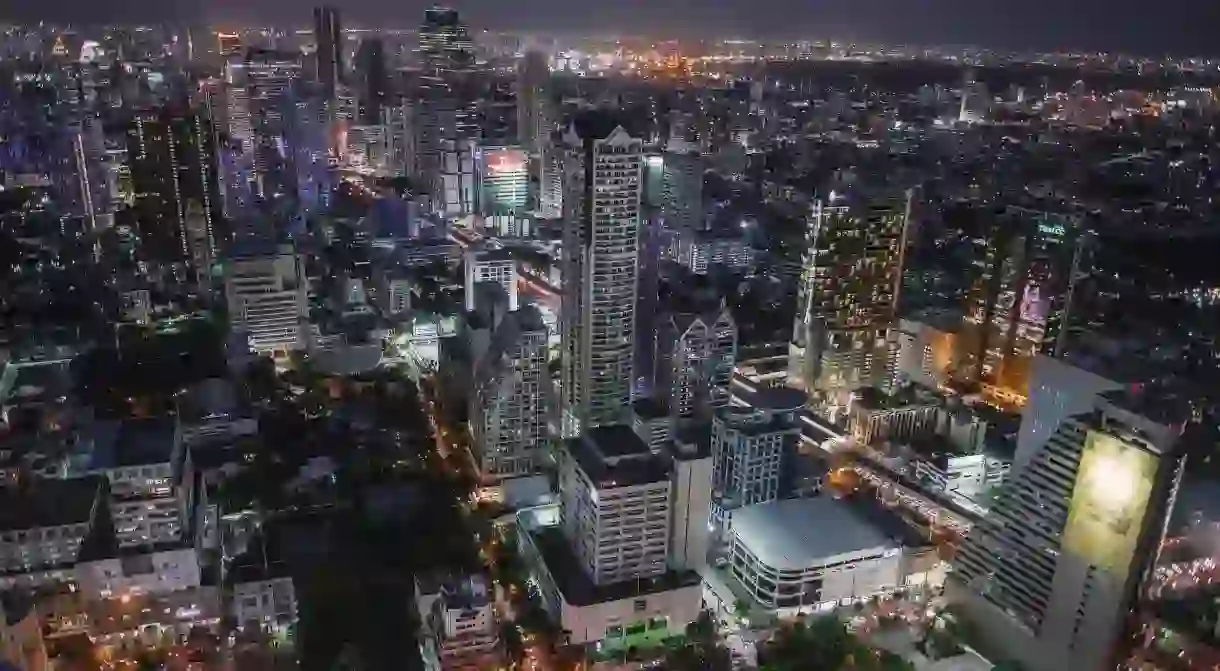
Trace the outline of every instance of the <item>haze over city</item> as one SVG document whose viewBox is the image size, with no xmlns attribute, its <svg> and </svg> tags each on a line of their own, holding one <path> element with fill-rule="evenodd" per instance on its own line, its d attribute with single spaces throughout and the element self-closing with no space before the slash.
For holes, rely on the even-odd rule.
<svg viewBox="0 0 1220 671">
<path fill-rule="evenodd" d="M 625 0 L 605 4 L 475 0 L 453 7 L 357 0 L 318 7 L 268 0 L 5 3 L 0 31 L 0 671 L 1190 671 L 1220 668 L 1220 91 L 1215 4 L 860 0 Z"/>
</svg>

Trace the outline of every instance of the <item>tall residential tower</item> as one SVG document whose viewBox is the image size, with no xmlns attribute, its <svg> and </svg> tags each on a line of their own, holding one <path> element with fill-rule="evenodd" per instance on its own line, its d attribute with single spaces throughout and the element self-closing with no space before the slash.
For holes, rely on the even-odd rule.
<svg viewBox="0 0 1220 671">
<path fill-rule="evenodd" d="M 833 191 L 828 199 L 813 202 L 808 219 L 807 251 L 804 259 L 793 338 L 790 349 L 790 380 L 832 404 L 843 391 L 885 383 L 892 358 L 887 334 L 895 321 L 911 201 L 910 192 L 899 198 L 868 198 L 858 194 L 836 195 Z"/>
<path fill-rule="evenodd" d="M 638 231 L 640 223 L 642 140 L 631 136 L 607 111 L 591 111 L 578 116 L 562 136 L 564 148 L 563 174 L 564 200 L 561 384 L 564 435 L 577 435 L 588 428 L 627 422 L 631 399 L 637 282 Z"/>
</svg>

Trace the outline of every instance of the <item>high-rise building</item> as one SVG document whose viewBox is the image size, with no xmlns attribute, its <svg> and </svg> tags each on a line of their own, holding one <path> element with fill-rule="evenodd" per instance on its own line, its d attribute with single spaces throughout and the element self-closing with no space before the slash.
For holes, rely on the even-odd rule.
<svg viewBox="0 0 1220 671">
<path fill-rule="evenodd" d="M 981 384 L 985 393 L 999 403 L 1020 407 L 1027 402 L 1032 361 L 1037 354 L 1052 356 L 1065 351 L 1076 315 L 1078 282 L 1090 273 L 1092 237 L 1081 214 L 1009 206 L 992 218 L 990 234 L 981 240 L 978 263 L 979 272 L 968 298 L 958 345 L 954 377 L 964 382 Z"/>
<path fill-rule="evenodd" d="M 790 381 L 832 404 L 840 400 L 839 394 L 861 387 L 886 383 L 894 359 L 888 334 L 895 321 L 911 201 L 911 197 L 870 199 L 858 194 L 832 195 L 828 200 L 816 200 L 811 206 L 807 226 L 807 251 L 804 259 L 790 357 Z"/>
<path fill-rule="evenodd" d="M 314 8 L 314 33 L 316 49 L 317 73 L 318 80 L 322 87 L 322 92 L 327 102 L 334 102 L 337 92 L 344 76 L 343 53 L 343 38 L 338 11 L 335 7 L 323 6 Z"/>
<path fill-rule="evenodd" d="M 1103 392 L 1095 396 L 1092 410 L 1066 418 L 1024 466 L 1009 476 L 989 514 L 974 526 L 956 555 L 954 570 L 946 584 L 946 597 L 959 604 L 991 648 L 1028 668 L 1057 670 L 1114 668 L 1114 655 L 1138 593 L 1159 552 L 1184 465 L 1177 442 L 1189 412 L 1176 406 L 1169 390 L 1148 388 Z"/>
<path fill-rule="evenodd" d="M 671 449 L 654 453 L 627 425 L 592 428 L 583 437 L 567 440 L 558 452 L 560 505 L 522 514 L 519 539 L 524 557 L 534 569 L 543 605 L 563 629 L 570 631 L 569 642 L 574 645 L 596 644 L 600 651 L 655 647 L 659 641 L 682 630 L 699 614 L 701 603 L 701 582 L 695 569 L 706 564 L 708 502 L 710 498 L 710 463 L 704 440 L 676 440 Z"/>
<path fill-rule="evenodd" d="M 264 245 L 252 241 L 237 245 L 230 253 L 224 269 L 226 300 L 233 330 L 246 336 L 252 351 L 277 353 L 302 349 L 306 346 L 308 319 L 307 284 L 303 258 L 289 245 Z"/>
<path fill-rule="evenodd" d="M 443 7 L 433 7 L 425 11 L 424 21 L 419 31 L 419 50 L 421 64 L 427 74 L 445 76 L 450 73 L 469 71 L 474 65 L 474 46 L 467 29 L 456 10 Z"/>
<path fill-rule="evenodd" d="M 541 144 L 550 138 L 550 123 L 548 111 L 548 98 L 550 94 L 550 70 L 546 54 L 536 51 L 527 51 L 517 64 L 517 120 L 519 143 L 531 154 L 541 153 Z"/>
<path fill-rule="evenodd" d="M 476 285 L 485 282 L 494 282 L 502 287 L 508 300 L 508 310 L 513 311 L 518 310 L 518 286 L 517 263 L 510 251 L 500 248 L 472 248 L 467 250 L 464 256 L 465 284 L 465 310 L 470 311 L 476 310 Z"/>
<path fill-rule="evenodd" d="M 789 403 L 785 389 L 761 390 L 756 407 L 732 406 L 718 410 L 712 421 L 711 450 L 713 463 L 711 523 L 722 532 L 729 526 L 732 512 L 740 507 L 774 501 L 780 498 L 783 466 L 801 438 L 801 428 L 794 409 Z"/>
<path fill-rule="evenodd" d="M 580 567 L 594 584 L 600 585 L 662 575 L 667 571 L 672 494 L 669 470 L 662 459 L 653 453 L 628 426 L 622 425 L 590 429 L 583 437 L 569 440 L 560 457 L 560 486 L 562 527 Z"/>
<path fill-rule="evenodd" d="M 670 151 L 663 156 L 661 209 L 669 229 L 681 232 L 699 231 L 705 228 L 702 196 L 703 192 L 704 162 L 701 155 L 695 151 Z"/>
<path fill-rule="evenodd" d="M 489 348 L 476 367 L 470 415 L 474 453 L 484 477 L 503 478 L 528 475 L 537 471 L 544 461 L 548 428 L 544 387 L 548 377 L 548 331 L 537 309 L 530 306 L 508 313 L 494 332 Z"/>
<path fill-rule="evenodd" d="M 539 216 L 545 219 L 560 219 L 563 215 L 563 209 L 564 189 L 563 184 L 564 162 L 564 148 L 560 146 L 555 146 L 551 140 L 544 141 L 539 149 L 541 157 L 539 174 L 540 182 L 538 198 L 538 206 Z"/>
<path fill-rule="evenodd" d="M 638 245 L 641 203 L 642 141 L 631 136 L 608 112 L 595 110 L 578 116 L 564 135 L 564 198 L 561 384 L 565 436 L 592 427 L 627 422 L 632 392 Z"/>
<path fill-rule="evenodd" d="M 529 203 L 529 155 L 525 150 L 515 147 L 481 147 L 478 154 L 479 190 L 478 194 L 480 212 L 488 218 L 521 216 L 526 210 Z"/>
<path fill-rule="evenodd" d="M 243 87 L 246 119 L 241 130 L 250 134 L 250 160 L 253 173 L 254 193 L 266 199 L 292 193 L 295 189 L 295 178 L 292 167 L 290 145 L 291 126 L 296 117 L 297 88 L 301 81 L 302 67 L 300 60 L 296 55 L 271 51 L 251 50 L 238 71 L 234 71 L 234 86 Z"/>
<path fill-rule="evenodd" d="M 127 155 L 134 197 L 133 207 L 141 254 L 148 260 L 169 266 L 188 268 L 197 273 L 206 273 L 219 245 L 226 241 L 223 231 L 213 132 L 210 122 L 202 113 L 191 109 L 164 108 L 136 113 L 126 127 Z M 188 216 L 193 204 L 202 215 L 202 235 L 192 235 L 188 229 Z"/>
<path fill-rule="evenodd" d="M 737 328 L 727 308 L 722 304 L 708 310 L 671 310 L 664 315 L 657 330 L 654 394 L 678 418 L 708 419 L 715 410 L 729 404 L 729 386 L 733 373 L 737 344 Z"/>
<path fill-rule="evenodd" d="M 356 79 L 358 83 L 357 100 L 358 107 L 357 116 L 358 123 L 365 125 L 382 124 L 382 109 L 388 100 L 390 84 L 386 66 L 383 41 L 376 37 L 367 37 L 361 41 L 356 57 Z"/>
<path fill-rule="evenodd" d="M 435 175 L 432 193 L 436 196 L 434 206 L 438 212 L 448 217 L 468 216 L 477 212 L 477 156 L 478 146 L 476 141 L 468 139 L 444 139 L 440 141 L 438 173 Z"/>
</svg>

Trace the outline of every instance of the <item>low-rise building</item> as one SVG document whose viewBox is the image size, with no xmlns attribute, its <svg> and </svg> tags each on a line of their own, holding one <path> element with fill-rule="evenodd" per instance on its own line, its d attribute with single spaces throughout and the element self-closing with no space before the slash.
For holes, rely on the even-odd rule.
<svg viewBox="0 0 1220 671">
<path fill-rule="evenodd" d="M 74 458 L 70 474 L 105 475 L 110 484 L 110 512 L 120 546 L 147 545 L 180 540 L 188 519 L 188 510 L 192 503 L 194 476 L 189 454 L 173 421 L 158 419 L 95 422 L 82 433 L 78 453 Z"/>
<path fill-rule="evenodd" d="M 917 479 L 926 484 L 931 490 L 949 493 L 955 493 L 973 500 L 978 498 L 988 490 L 999 486 L 1007 475 L 1011 467 L 1011 460 L 983 452 L 965 455 L 942 452 L 915 461 L 915 472 Z"/>
<path fill-rule="evenodd" d="M 199 588 L 203 582 L 198 555 L 193 547 L 176 545 L 133 547 L 116 547 L 92 538 L 72 571 L 76 588 L 86 599 L 130 598 L 135 595 L 162 594 Z"/>
<path fill-rule="evenodd" d="M 494 668 L 504 661 L 490 586 L 484 576 L 467 576 L 458 578 L 422 579 L 417 578 L 415 591 L 417 612 L 421 625 L 419 629 L 419 645 L 425 669 L 429 671 L 479 671 L 483 669 Z"/>
<path fill-rule="evenodd" d="M 108 503 L 109 493 L 106 478 L 93 476 L 68 480 L 37 480 L 0 488 L 0 588 L 15 585 L 37 584 L 49 580 L 68 579 L 79 554 L 82 541 L 92 533 Z"/>
<path fill-rule="evenodd" d="M 290 576 L 270 573 L 263 575 L 235 574 L 232 586 L 232 597 L 229 613 L 241 629 L 259 628 L 273 631 L 291 626 L 297 621 L 297 602 L 294 583 Z"/>
<path fill-rule="evenodd" d="M 825 610 L 893 591 L 903 585 L 903 545 L 846 502 L 825 496 L 791 499 L 745 507 L 737 510 L 732 517 L 727 572 L 754 607 L 774 612 L 782 617 Z M 734 610 L 734 604 L 728 604 L 727 610 Z"/>
</svg>

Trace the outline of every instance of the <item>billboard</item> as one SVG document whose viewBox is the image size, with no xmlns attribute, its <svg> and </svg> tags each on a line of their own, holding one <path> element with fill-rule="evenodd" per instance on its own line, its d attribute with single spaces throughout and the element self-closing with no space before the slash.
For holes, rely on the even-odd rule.
<svg viewBox="0 0 1220 671">
<path fill-rule="evenodd" d="M 1099 569 L 1127 573 L 1144 523 L 1159 464 L 1158 456 L 1105 433 L 1091 430 L 1087 436 L 1071 499 L 1064 536 L 1066 548 Z"/>
<path fill-rule="evenodd" d="M 482 213 L 486 216 L 501 214 L 513 214 L 524 210 L 528 203 L 529 185 L 528 154 L 521 149 L 509 147 L 484 149 L 482 153 L 483 171 L 480 198 Z"/>
<path fill-rule="evenodd" d="M 528 155 L 524 150 L 509 148 L 498 148 L 485 150 L 485 160 L 488 175 L 493 177 L 526 174 L 527 169 Z"/>
</svg>

